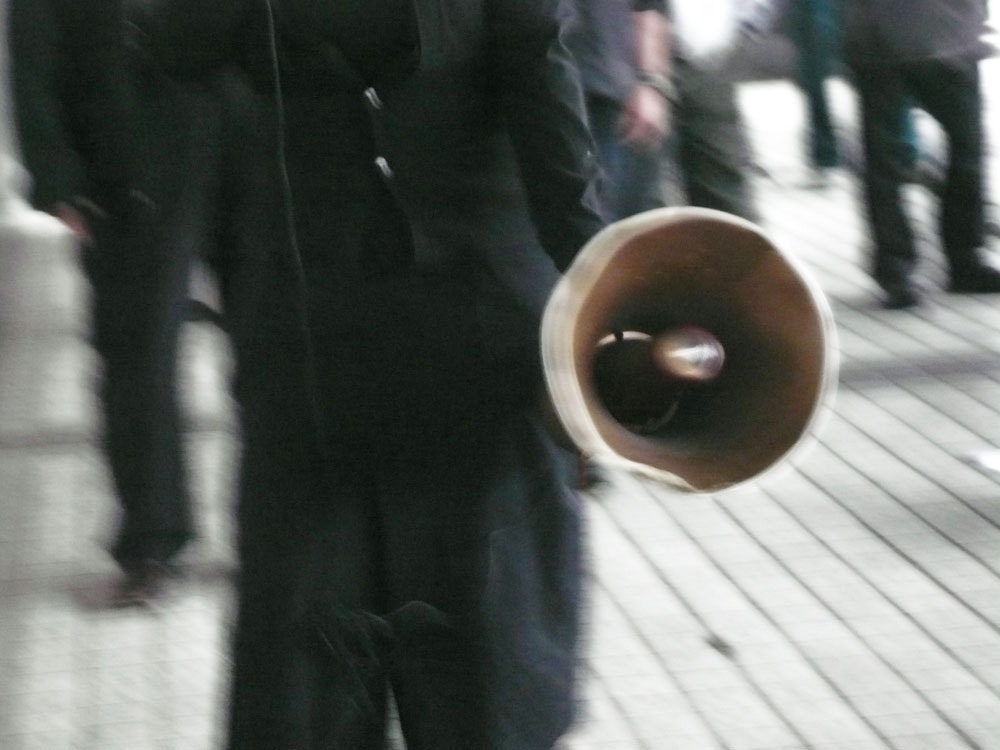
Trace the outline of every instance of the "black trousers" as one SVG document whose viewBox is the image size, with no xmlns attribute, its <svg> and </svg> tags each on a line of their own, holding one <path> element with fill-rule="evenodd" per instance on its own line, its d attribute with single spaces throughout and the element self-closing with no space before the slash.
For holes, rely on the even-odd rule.
<svg viewBox="0 0 1000 750">
<path fill-rule="evenodd" d="M 751 179 L 752 153 L 744 119 L 739 104 L 736 86 L 729 66 L 703 68 L 677 57 L 674 61 L 674 71 L 678 81 L 679 100 L 674 109 L 672 133 L 666 144 L 668 172 L 684 197 L 686 204 L 724 211 L 756 222 L 759 217 Z"/>
<path fill-rule="evenodd" d="M 388 690 L 394 695 L 408 749 L 512 748 L 539 750 L 550 747 L 573 717 L 580 574 L 580 513 L 574 497 L 565 488 L 569 475 L 533 422 L 523 415 L 481 425 L 493 435 L 452 455 L 452 464 L 383 470 L 332 468 L 333 479 L 317 465 L 307 468 L 295 456 L 248 450 L 239 516 L 241 572 L 234 643 L 229 748 L 355 750 L 381 750 L 384 744 Z"/>
<path fill-rule="evenodd" d="M 146 559 L 169 562 L 195 534 L 183 445 L 183 418 L 177 390 L 178 348 L 181 328 L 187 314 L 190 270 L 209 240 L 212 200 L 218 164 L 218 106 L 210 84 L 176 84 L 159 76 L 141 74 L 136 77 L 136 116 L 146 158 L 144 191 L 156 207 L 99 221 L 94 245 L 84 249 L 84 265 L 92 290 L 91 322 L 92 341 L 101 361 L 97 387 L 102 403 L 104 449 L 122 511 L 110 552 L 120 564 Z"/>
<path fill-rule="evenodd" d="M 948 143 L 948 163 L 939 216 L 940 240 L 952 277 L 975 271 L 980 262 L 979 249 L 983 241 L 984 200 L 983 131 L 980 77 L 977 60 L 955 58 L 858 67 L 854 68 L 855 85 L 860 96 L 865 156 L 864 199 L 874 241 L 873 277 L 882 287 L 891 287 L 907 280 L 919 260 L 913 231 L 904 207 L 901 194 L 905 169 L 901 159 L 902 122 L 899 114 L 909 102 L 926 111 L 941 125 Z"/>
<path fill-rule="evenodd" d="M 574 462 L 551 442 L 526 405 L 516 409 L 476 399 L 459 351 L 469 343 L 462 326 L 422 328 L 415 320 L 452 306 L 456 298 L 401 282 L 399 305 L 380 292 L 378 313 L 351 344 L 318 325 L 314 373 L 260 366 L 268 383 L 240 375 L 245 434 L 238 515 L 240 565 L 229 739 L 229 749 L 382 750 L 389 690 L 395 699 L 408 749 L 415 750 L 517 749 L 542 750 L 549 747 L 572 720 L 582 578 L 582 520 L 577 498 L 569 488 Z M 326 415 L 366 414 L 371 423 L 346 437 Z M 302 363 L 293 344 L 265 348 L 287 363 Z M 311 405 L 320 403 L 323 430 L 317 440 Z M 382 319 L 406 322 L 396 333 L 377 325 Z M 353 392 L 362 405 L 329 403 Z M 319 385 L 315 402 L 304 391 L 312 376 Z"/>
</svg>

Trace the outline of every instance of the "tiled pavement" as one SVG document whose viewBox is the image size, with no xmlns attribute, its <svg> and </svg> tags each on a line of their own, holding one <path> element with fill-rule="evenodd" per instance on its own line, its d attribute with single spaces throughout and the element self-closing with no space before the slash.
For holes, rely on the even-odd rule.
<svg viewBox="0 0 1000 750">
<path fill-rule="evenodd" d="M 837 400 L 816 441 L 785 470 L 724 496 L 683 496 L 623 475 L 588 497 L 594 573 L 583 721 L 565 743 L 566 750 L 1000 750 L 1000 483 L 963 460 L 970 451 L 1000 445 L 1000 298 L 952 296 L 939 291 L 943 273 L 931 230 L 932 205 L 917 187 L 910 196 L 925 235 L 927 304 L 912 312 L 883 312 L 864 269 L 864 231 L 850 174 L 837 174 L 827 188 L 808 188 L 800 157 L 801 102 L 790 84 L 773 81 L 747 84 L 742 91 L 763 176 L 758 180 L 765 227 L 779 244 L 800 257 L 830 297 L 840 339 L 841 373 Z M 89 384 L 94 365 L 81 315 L 84 292 L 69 244 L 46 223 L 21 218 L 3 227 L 0 242 L 0 743 L 2 750 L 214 750 L 218 745 L 219 709 L 227 675 L 225 645 L 230 597 L 229 477 L 233 451 L 224 383 L 227 364 L 222 340 L 210 327 L 189 326 L 184 369 L 191 422 L 190 443 L 203 539 L 191 556 L 187 579 L 169 604 L 156 612 L 94 610 L 87 603 L 113 570 L 100 549 L 113 506 L 107 477 L 94 444 L 95 411 Z M 852 95 L 839 83 L 835 88 L 841 127 L 853 132 Z M 987 80 L 992 112 L 1000 112 L 1000 78 L 990 60 Z"/>
</svg>

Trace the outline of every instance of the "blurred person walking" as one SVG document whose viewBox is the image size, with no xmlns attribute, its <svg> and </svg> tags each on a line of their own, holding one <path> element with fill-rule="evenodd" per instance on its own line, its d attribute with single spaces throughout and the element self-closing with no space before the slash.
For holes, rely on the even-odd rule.
<svg viewBox="0 0 1000 750">
<path fill-rule="evenodd" d="M 744 117 L 740 107 L 733 57 L 740 43 L 744 7 L 738 0 L 670 0 L 672 66 L 677 93 L 672 119 L 672 129 L 666 150 L 668 163 L 680 200 L 690 205 L 720 210 L 754 221 L 758 221 L 759 214 L 751 180 L 753 157 Z"/>
<path fill-rule="evenodd" d="M 671 100 L 676 96 L 670 69 L 669 38 L 665 0 L 576 0 L 570 4 L 572 18 L 566 35 L 567 43 L 580 69 L 590 127 L 595 140 L 604 176 L 602 201 L 607 219 L 615 220 L 664 205 L 661 181 L 662 147 L 669 128 Z"/>
<path fill-rule="evenodd" d="M 820 184 L 824 183 L 827 170 L 840 165 L 840 152 L 826 85 L 827 79 L 833 75 L 839 62 L 840 0 L 791 0 L 787 3 L 788 29 L 797 53 L 795 80 L 807 103 L 808 127 L 806 135 L 806 149 L 809 166 Z"/>
<path fill-rule="evenodd" d="M 91 288 L 90 312 L 91 342 L 101 359 L 97 386 L 102 406 L 103 445 L 121 512 L 109 551 L 123 573 L 103 603 L 115 606 L 147 603 L 159 596 L 173 575 L 177 556 L 196 534 L 182 444 L 182 419 L 176 384 L 179 331 L 187 312 L 189 270 L 208 231 L 207 196 L 214 169 L 217 111 L 207 86 L 178 86 L 155 69 L 129 36 L 128 8 L 119 0 L 10 0 L 8 27 L 14 121 L 20 157 L 30 177 L 30 204 L 62 220 L 79 244 L 82 264 Z"/>
<path fill-rule="evenodd" d="M 663 206 L 665 202 L 662 180 L 663 148 L 670 126 L 670 110 L 677 93 L 672 80 L 665 0 L 574 0 L 568 5 L 570 19 L 567 24 L 566 43 L 579 67 L 589 127 L 594 139 L 601 168 L 600 202 L 604 219 L 613 221 Z M 594 464 L 581 457 L 578 484 L 579 489 L 590 489 L 604 482 L 604 473 Z"/>
<path fill-rule="evenodd" d="M 981 251 L 984 240 L 984 135 L 979 62 L 989 49 L 982 40 L 987 8 L 983 0 L 910 0 L 903 14 L 895 0 L 845 0 L 844 52 L 860 101 L 865 158 L 864 199 L 874 246 L 872 275 L 884 293 L 883 305 L 891 310 L 916 306 L 921 298 L 912 278 L 919 259 L 914 233 L 902 201 L 901 188 L 907 174 L 901 148 L 903 120 L 900 116 L 910 102 L 924 110 L 940 124 L 948 143 L 947 167 L 940 197 L 939 234 L 948 267 L 950 293 L 1000 293 L 1000 271 L 986 264 Z"/>
</svg>

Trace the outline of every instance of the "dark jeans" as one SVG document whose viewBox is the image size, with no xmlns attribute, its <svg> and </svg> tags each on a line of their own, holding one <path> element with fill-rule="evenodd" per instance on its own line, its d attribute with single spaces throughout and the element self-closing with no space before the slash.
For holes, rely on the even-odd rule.
<svg viewBox="0 0 1000 750">
<path fill-rule="evenodd" d="M 605 179 L 602 191 L 602 204 L 607 220 L 613 221 L 665 205 L 660 180 L 661 155 L 659 150 L 649 151 L 634 148 L 622 141 L 619 131 L 621 104 L 609 98 L 598 96 L 587 96 L 587 112 Z"/>
<path fill-rule="evenodd" d="M 861 103 L 865 157 L 865 200 L 875 247 L 873 274 L 879 284 L 886 288 L 905 282 L 918 261 L 913 232 L 902 202 L 901 191 L 906 166 L 901 157 L 902 120 L 900 113 L 910 101 L 925 111 L 939 123 L 947 138 L 949 154 L 939 217 L 940 240 L 952 277 L 971 272 L 981 263 L 978 253 L 983 240 L 984 182 L 982 105 L 978 61 L 973 59 L 937 59 L 917 62 L 854 68 L 854 76 Z"/>
<path fill-rule="evenodd" d="M 807 100 L 809 131 L 808 135 L 809 157 L 815 167 L 831 167 L 839 164 L 839 152 L 825 85 L 826 79 L 833 74 L 836 65 L 840 23 L 838 3 L 831 0 L 794 0 L 789 10 L 789 33 L 796 46 L 798 64 L 796 82 Z"/>
</svg>

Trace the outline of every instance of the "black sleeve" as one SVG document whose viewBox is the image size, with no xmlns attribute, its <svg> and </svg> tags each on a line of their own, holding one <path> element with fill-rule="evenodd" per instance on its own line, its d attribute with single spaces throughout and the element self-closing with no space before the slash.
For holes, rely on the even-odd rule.
<svg viewBox="0 0 1000 750">
<path fill-rule="evenodd" d="M 37 207 L 48 211 L 58 202 L 81 204 L 82 199 L 113 212 L 122 208 L 140 165 L 131 120 L 132 105 L 123 37 L 123 21 L 121 0 L 13 0 L 9 9 L 8 30 L 10 45 L 11 85 L 15 127 L 23 162 L 32 179 L 31 202 Z"/>
<path fill-rule="evenodd" d="M 492 55 L 505 118 L 518 159 L 533 218 L 543 245 L 560 270 L 567 268 L 579 250 L 602 226 L 596 195 L 597 163 L 591 136 L 586 124 L 583 99 L 577 68 L 561 39 L 563 12 L 559 0 L 494 0 L 491 13 Z"/>
<path fill-rule="evenodd" d="M 60 66 L 60 32 L 57 18 L 50 4 L 44 0 L 12 0 L 8 10 L 8 38 L 10 54 L 10 86 L 15 128 L 21 159 L 32 180 L 31 201 L 37 208 L 49 209 L 58 202 L 67 201 L 85 191 L 85 171 L 81 155 L 75 150 L 66 103 L 61 95 L 62 86 Z"/>
</svg>

